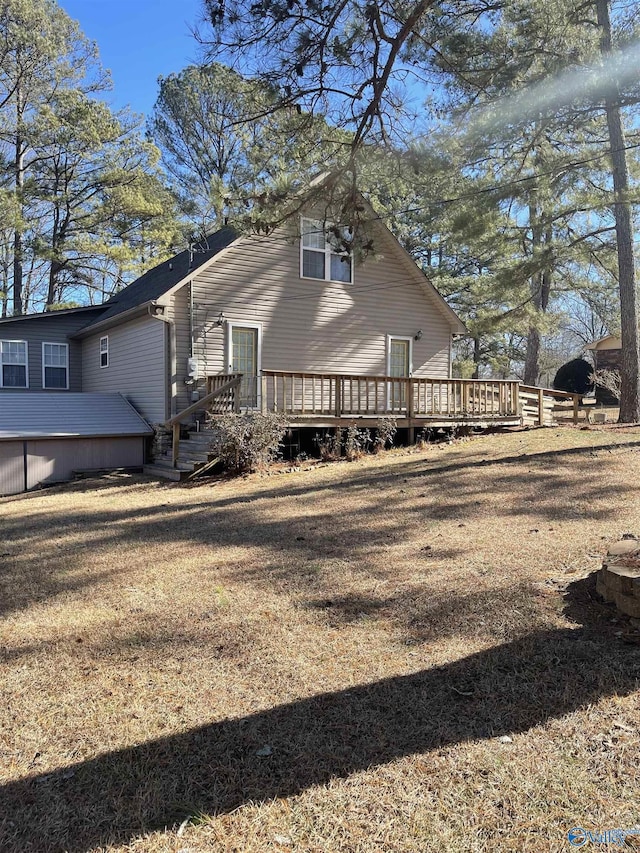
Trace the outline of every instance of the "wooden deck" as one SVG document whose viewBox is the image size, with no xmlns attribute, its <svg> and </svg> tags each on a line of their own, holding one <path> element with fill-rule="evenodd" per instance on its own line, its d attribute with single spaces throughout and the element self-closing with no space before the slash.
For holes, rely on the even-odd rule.
<svg viewBox="0 0 640 853">
<path fill-rule="evenodd" d="M 292 426 L 327 427 L 342 427 L 357 422 L 373 428 L 381 419 L 394 418 L 400 428 L 413 429 L 423 427 L 520 425 L 522 421 L 520 385 L 517 381 L 490 380 L 486 381 L 416 377 L 398 379 L 393 377 L 263 370 L 260 377 L 241 380 L 240 389 L 212 401 L 211 414 L 244 409 L 284 413 Z M 228 383 L 235 375 L 225 374 L 209 377 L 207 381 L 207 396 Z"/>
<path fill-rule="evenodd" d="M 413 443 L 418 429 L 457 427 L 541 426 L 554 424 L 554 405 L 558 398 L 571 402 L 573 421 L 578 422 L 579 396 L 549 389 L 529 387 L 512 380 L 470 380 L 421 377 L 401 378 L 393 377 L 263 370 L 259 377 L 245 377 L 240 374 L 223 374 L 207 377 L 206 395 L 165 422 L 164 426 L 171 430 L 171 448 L 148 469 L 151 473 L 176 479 L 197 466 L 209 467 L 209 444 L 181 440 L 181 428 L 205 410 L 214 416 L 243 410 L 284 413 L 289 427 L 334 428 L 337 432 L 352 424 L 375 429 L 382 421 L 393 418 L 400 429 L 407 429 L 408 443 Z"/>
</svg>

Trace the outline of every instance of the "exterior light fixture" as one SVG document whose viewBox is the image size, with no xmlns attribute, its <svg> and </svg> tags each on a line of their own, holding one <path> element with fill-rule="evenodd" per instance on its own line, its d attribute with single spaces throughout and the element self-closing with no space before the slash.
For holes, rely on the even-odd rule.
<svg viewBox="0 0 640 853">
<path fill-rule="evenodd" d="M 225 320 L 224 314 L 223 311 L 220 311 L 218 318 L 216 322 L 216 325 L 220 327 L 224 324 Z"/>
<path fill-rule="evenodd" d="M 423 332 L 422 330 L 418 330 L 416 334 L 414 336 L 414 340 L 418 341 L 419 340 L 423 337 Z"/>
</svg>

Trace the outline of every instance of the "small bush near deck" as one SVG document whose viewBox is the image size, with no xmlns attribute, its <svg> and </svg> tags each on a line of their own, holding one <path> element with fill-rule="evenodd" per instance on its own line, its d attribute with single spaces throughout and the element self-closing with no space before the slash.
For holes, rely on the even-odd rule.
<svg viewBox="0 0 640 853">
<path fill-rule="evenodd" d="M 371 443 L 371 438 L 367 429 L 360 429 L 356 424 L 352 424 L 345 430 L 345 456 L 348 461 L 354 461 L 360 458 L 366 453 L 368 448 Z"/>
<path fill-rule="evenodd" d="M 277 457 L 287 428 L 285 416 L 277 413 L 230 413 L 214 419 L 212 426 L 216 431 L 216 436 L 212 442 L 212 449 L 219 457 L 224 467 L 232 471 L 241 472 L 253 471 L 270 463 Z"/>
<path fill-rule="evenodd" d="M 373 452 L 377 453 L 392 445 L 397 431 L 397 422 L 395 418 L 380 419 L 376 431 L 376 435 L 373 444 Z"/>
<path fill-rule="evenodd" d="M 340 457 L 340 449 L 335 434 L 327 432 L 323 435 L 317 434 L 314 440 L 321 460 L 325 462 L 334 461 Z"/>
</svg>

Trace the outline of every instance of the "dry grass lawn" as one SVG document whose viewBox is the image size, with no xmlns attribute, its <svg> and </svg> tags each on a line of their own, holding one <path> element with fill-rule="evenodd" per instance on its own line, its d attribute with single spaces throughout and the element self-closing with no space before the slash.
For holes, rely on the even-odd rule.
<svg viewBox="0 0 640 853">
<path fill-rule="evenodd" d="M 102 478 L 0 501 L 0 849 L 5 853 L 57 851 L 161 851 L 419 853 L 430 851 L 567 851 L 567 830 L 576 825 L 595 831 L 640 825 L 640 633 L 594 597 L 591 578 L 608 543 L 626 533 L 640 534 L 640 429 L 561 429 L 511 433 L 276 475 L 178 485 L 127 477 Z"/>
</svg>

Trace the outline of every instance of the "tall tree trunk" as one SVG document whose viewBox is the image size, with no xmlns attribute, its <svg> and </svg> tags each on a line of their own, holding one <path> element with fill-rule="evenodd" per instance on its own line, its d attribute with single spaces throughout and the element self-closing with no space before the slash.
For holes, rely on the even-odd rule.
<svg viewBox="0 0 640 853">
<path fill-rule="evenodd" d="M 532 323 L 528 329 L 523 381 L 528 385 L 537 385 L 539 367 L 540 334 L 537 323 Z M 534 261 L 539 253 L 542 241 L 542 235 L 536 190 L 531 190 L 529 201 L 529 223 L 531 230 L 531 254 Z M 530 283 L 531 305 L 538 314 L 540 306 L 540 297 L 542 286 L 542 273 L 538 271 L 531 276 Z"/>
<path fill-rule="evenodd" d="M 551 224 L 544 225 L 545 212 L 540 205 L 537 191 L 532 189 L 529 204 L 529 217 L 532 234 L 532 255 L 535 263 L 537 255 L 542 268 L 535 272 L 530 281 L 531 303 L 536 313 L 538 322 L 530 326 L 528 331 L 524 375 L 524 382 L 528 385 L 537 385 L 540 373 L 540 359 L 541 337 L 539 319 L 547 311 L 550 295 L 552 279 L 550 252 L 553 235 Z M 545 169 L 545 163 L 538 150 L 535 159 L 536 168 Z M 542 255 L 544 251 L 544 264 Z"/>
<path fill-rule="evenodd" d="M 24 181 L 24 146 L 22 122 L 23 100 L 20 85 L 16 90 L 16 103 L 17 125 L 15 141 L 15 188 L 18 212 L 21 218 L 23 207 Z M 13 299 L 13 315 L 21 315 L 23 311 L 23 246 L 22 223 L 17 221 L 14 234 L 13 283 L 12 295 Z"/>
<path fill-rule="evenodd" d="M 480 341 L 479 336 L 475 336 L 474 338 L 473 361 L 474 365 L 474 369 L 471 379 L 479 379 L 479 372 L 481 356 Z"/>
<path fill-rule="evenodd" d="M 10 286 L 10 270 L 11 266 L 8 254 L 8 245 L 2 255 L 2 259 L 0 267 L 1 271 L 0 298 L 0 317 L 3 319 L 8 316 L 9 290 Z"/>
<path fill-rule="evenodd" d="M 620 423 L 631 423 L 640 421 L 640 342 L 638 328 L 640 318 L 636 288 L 633 246 L 633 221 L 631 205 L 629 201 L 629 177 L 621 112 L 618 81 L 612 78 L 605 97 L 605 105 L 611 156 L 614 193 L 614 212 L 617 247 L 619 292 L 620 298 L 622 349 L 620 413 L 619 418 Z M 612 54 L 612 44 L 609 0 L 596 0 L 597 19 L 601 32 L 601 50 L 606 63 Z"/>
</svg>

